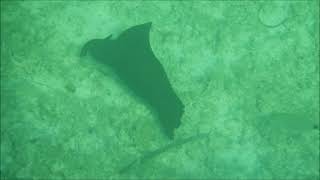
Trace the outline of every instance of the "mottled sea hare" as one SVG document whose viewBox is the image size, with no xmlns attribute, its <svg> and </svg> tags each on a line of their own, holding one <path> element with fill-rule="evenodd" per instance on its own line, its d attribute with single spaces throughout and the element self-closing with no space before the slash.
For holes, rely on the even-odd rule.
<svg viewBox="0 0 320 180">
<path fill-rule="evenodd" d="M 111 35 L 104 39 L 95 39 L 91 40 L 85 44 L 81 52 L 81 57 L 88 53 L 96 60 L 112 68 L 126 86 L 153 108 L 158 115 L 160 121 L 165 134 L 172 140 L 174 136 L 174 129 L 179 128 L 181 117 L 184 111 L 184 105 L 174 91 L 163 67 L 152 51 L 149 40 L 149 34 L 151 26 L 151 22 L 135 26 L 128 29 L 122 33 L 117 38 L 113 39 Z"/>
</svg>

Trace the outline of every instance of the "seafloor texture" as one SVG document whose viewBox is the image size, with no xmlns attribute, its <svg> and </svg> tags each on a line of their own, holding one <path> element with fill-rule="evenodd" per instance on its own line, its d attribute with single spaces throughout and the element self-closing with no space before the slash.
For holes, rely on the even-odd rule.
<svg viewBox="0 0 320 180">
<path fill-rule="evenodd" d="M 1 1 L 1 179 L 23 178 L 94 179 L 237 179 L 319 179 L 319 66 L 318 62 L 319 42 L 319 0 L 309 1 L 178 1 L 174 2 L 164 1 L 120 1 L 67 2 L 59 1 Z M 121 85 L 111 69 L 96 63 L 90 58 L 80 58 L 79 53 L 84 43 L 93 38 L 103 38 L 112 33 L 117 34 L 128 27 L 153 21 L 150 37 L 151 45 L 155 54 L 165 69 L 175 91 L 186 106 L 181 125 L 175 132 L 176 144 L 168 145 L 171 141 L 164 136 L 153 112 Z M 199 134 L 196 138 L 184 139 Z"/>
</svg>

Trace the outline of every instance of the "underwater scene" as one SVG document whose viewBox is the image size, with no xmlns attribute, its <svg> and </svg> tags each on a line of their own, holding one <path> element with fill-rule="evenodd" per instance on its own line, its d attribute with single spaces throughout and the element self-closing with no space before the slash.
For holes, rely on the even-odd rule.
<svg viewBox="0 0 320 180">
<path fill-rule="evenodd" d="M 143 1 L 70 1 L 14 0 L 1 2 L 1 129 L 0 174 L 1 180 L 29 179 L 58 180 L 185 180 L 319 180 L 319 0 L 282 0 L 264 1 L 260 0 L 164 1 L 157 0 Z"/>
</svg>

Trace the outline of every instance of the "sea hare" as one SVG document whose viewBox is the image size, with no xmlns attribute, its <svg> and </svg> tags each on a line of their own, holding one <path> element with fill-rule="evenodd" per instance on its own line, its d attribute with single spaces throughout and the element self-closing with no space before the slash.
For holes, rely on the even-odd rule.
<svg viewBox="0 0 320 180">
<path fill-rule="evenodd" d="M 172 140 L 174 136 L 174 130 L 179 127 L 181 117 L 184 111 L 184 106 L 172 87 L 167 76 L 164 68 L 154 54 L 150 45 L 149 36 L 151 26 L 151 22 L 134 26 L 126 30 L 113 40 L 112 35 L 111 35 L 104 39 L 95 39 L 91 40 L 85 44 L 81 52 L 82 57 L 88 53 L 96 60 L 112 68 L 124 84 L 151 107 L 157 114 L 162 126 L 164 133 Z"/>
</svg>

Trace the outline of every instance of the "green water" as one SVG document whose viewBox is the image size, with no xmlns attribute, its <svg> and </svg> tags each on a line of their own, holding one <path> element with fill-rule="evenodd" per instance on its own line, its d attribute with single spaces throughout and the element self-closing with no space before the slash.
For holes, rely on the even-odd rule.
<svg viewBox="0 0 320 180">
<path fill-rule="evenodd" d="M 300 179 L 319 179 L 319 0 L 284 1 L 268 1 L 67 1 L 1 1 L 1 179 L 205 179 L 279 179 L 283 180 Z M 112 68 L 90 57 L 80 57 L 80 52 L 85 43 L 92 39 L 106 37 L 112 33 L 115 40 L 125 29 L 151 21 L 150 43 L 153 53 L 163 67 L 175 93 L 185 106 L 180 125 L 174 132 L 174 140 L 170 140 L 163 132 L 156 113 L 124 85 Z M 146 76 L 146 81 L 153 76 Z"/>
</svg>

